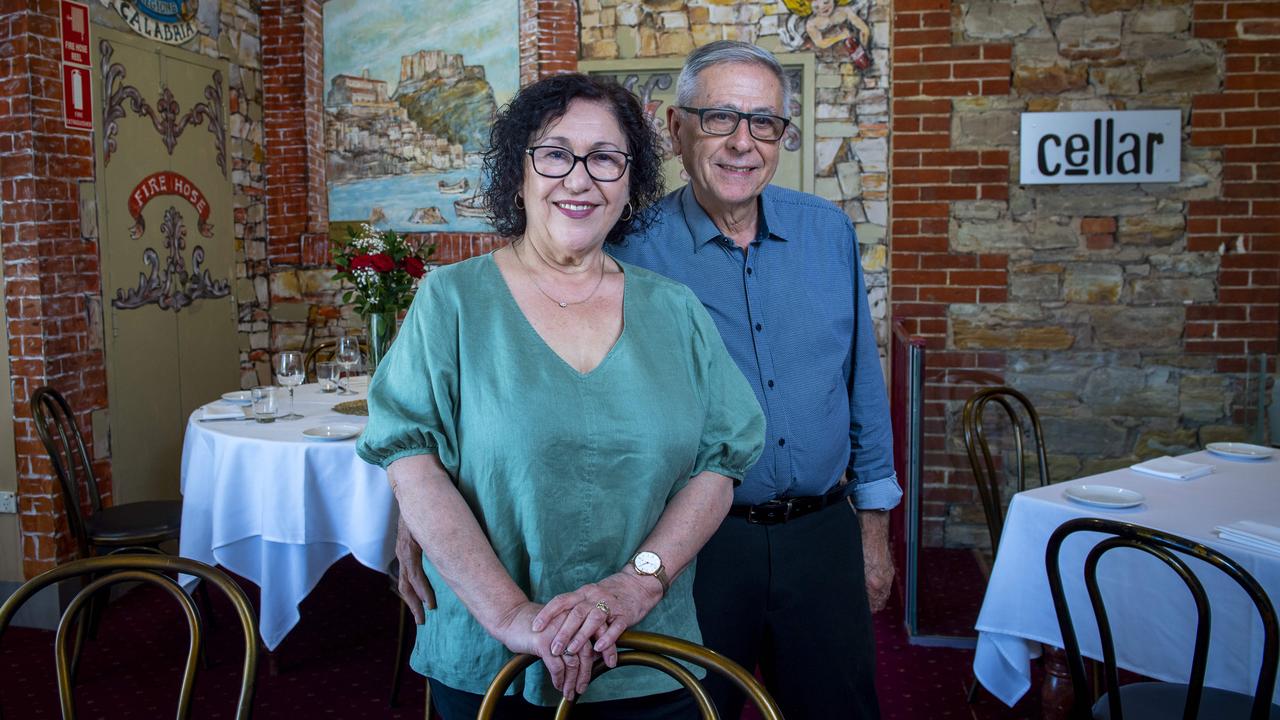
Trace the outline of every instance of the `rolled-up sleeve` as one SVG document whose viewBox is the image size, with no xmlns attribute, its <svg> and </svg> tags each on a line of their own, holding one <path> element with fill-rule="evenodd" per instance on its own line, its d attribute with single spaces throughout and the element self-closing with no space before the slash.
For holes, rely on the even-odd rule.
<svg viewBox="0 0 1280 720">
<path fill-rule="evenodd" d="M 447 470 L 456 478 L 458 460 L 455 423 L 458 381 L 458 325 L 456 304 L 441 292 L 440 283 L 434 281 L 438 273 L 431 273 L 421 285 L 390 351 L 378 367 L 370 383 L 368 397 L 369 421 L 356 446 L 357 453 L 365 461 L 385 468 L 396 460 L 413 455 L 436 454 Z"/>
<path fill-rule="evenodd" d="M 886 510 L 895 507 L 901 500 L 902 492 L 894 470 L 892 428 L 887 395 L 872 324 L 864 277 L 856 252 L 857 244 L 855 239 L 852 268 L 855 278 L 855 326 L 852 369 L 849 376 L 850 432 L 851 451 L 848 469 L 853 484 L 852 497 L 857 508 L 867 510 Z"/>
</svg>

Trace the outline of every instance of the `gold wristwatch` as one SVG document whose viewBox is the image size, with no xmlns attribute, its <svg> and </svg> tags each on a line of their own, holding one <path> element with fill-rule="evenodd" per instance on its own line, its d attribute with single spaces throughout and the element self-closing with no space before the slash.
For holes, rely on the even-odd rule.
<svg viewBox="0 0 1280 720">
<path fill-rule="evenodd" d="M 660 582 L 664 596 L 669 589 L 669 582 L 667 574 L 660 558 L 656 553 L 649 551 L 639 551 L 632 559 L 631 566 L 636 573 L 643 576 L 653 576 Z"/>
</svg>

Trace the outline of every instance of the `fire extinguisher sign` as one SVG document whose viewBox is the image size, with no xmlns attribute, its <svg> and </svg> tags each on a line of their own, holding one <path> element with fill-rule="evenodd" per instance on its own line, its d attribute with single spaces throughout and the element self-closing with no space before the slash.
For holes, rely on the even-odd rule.
<svg viewBox="0 0 1280 720">
<path fill-rule="evenodd" d="M 78 130 L 93 130 L 93 119 L 89 62 L 89 6 L 70 0 L 60 0 L 60 25 L 62 49 L 62 66 L 64 121 L 68 128 Z"/>
</svg>

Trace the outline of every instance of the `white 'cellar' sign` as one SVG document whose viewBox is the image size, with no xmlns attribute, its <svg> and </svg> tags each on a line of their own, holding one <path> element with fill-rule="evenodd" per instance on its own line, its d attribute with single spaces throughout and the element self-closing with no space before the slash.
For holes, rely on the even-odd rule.
<svg viewBox="0 0 1280 720">
<path fill-rule="evenodd" d="M 1177 109 L 1106 112 L 1067 112 L 1023 113 L 1021 117 L 1021 159 L 1020 180 L 1021 184 L 1068 184 L 1177 182 L 1180 178 L 1181 112 Z"/>
</svg>

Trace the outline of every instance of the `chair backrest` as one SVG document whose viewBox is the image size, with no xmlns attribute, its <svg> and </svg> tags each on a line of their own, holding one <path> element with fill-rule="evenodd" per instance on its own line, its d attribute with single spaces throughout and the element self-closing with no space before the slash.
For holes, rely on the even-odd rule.
<svg viewBox="0 0 1280 720">
<path fill-rule="evenodd" d="M 693 694 L 705 719 L 718 718 L 713 703 L 695 676 L 672 658 L 695 664 L 726 677 L 751 699 L 765 720 L 782 720 L 782 715 L 776 704 L 757 680 L 737 663 L 705 647 L 677 638 L 646 632 L 628 630 L 621 635 L 617 643 L 619 649 L 618 666 L 641 665 L 659 669 L 678 681 Z M 490 720 L 508 686 L 523 670 L 540 659 L 535 655 L 517 655 L 502 668 L 491 683 L 483 698 L 477 720 Z M 568 718 L 570 701 L 562 699 L 556 717 Z M 597 661 L 593 669 L 593 679 L 610 669 L 601 661 Z"/>
<path fill-rule="evenodd" d="M 983 388 L 964 404 L 962 419 L 965 446 L 982 502 L 990 537 L 993 555 L 997 552 L 1003 527 L 1004 516 L 1001 489 L 1003 475 L 997 470 L 984 428 L 984 415 L 988 404 L 994 402 L 1003 408 L 1009 420 L 1014 441 L 1017 491 L 1025 490 L 1027 484 L 1024 449 L 1024 434 L 1027 429 L 1022 418 L 1025 413 L 1033 437 L 1038 464 L 1040 485 L 1050 485 L 1043 433 L 1038 414 L 1029 400 L 1020 392 L 1006 386 Z M 1022 406 L 1023 413 L 1019 413 L 1011 400 Z"/>
<path fill-rule="evenodd" d="M 1254 720 L 1269 719 L 1272 695 L 1275 687 L 1280 645 L 1276 611 L 1265 591 L 1242 566 L 1217 550 L 1173 534 L 1129 523 L 1099 518 L 1079 518 L 1065 522 L 1053 532 L 1046 548 L 1046 566 L 1050 588 L 1071 674 L 1077 708 L 1088 708 L 1092 704 L 1083 659 L 1068 607 L 1059 565 L 1060 548 L 1068 536 L 1078 532 L 1092 532 L 1110 535 L 1091 549 L 1084 562 L 1084 580 L 1098 627 L 1111 719 L 1123 720 L 1114 642 L 1110 625 L 1098 583 L 1097 569 L 1100 558 L 1110 550 L 1125 547 L 1143 551 L 1163 561 L 1187 585 L 1197 608 L 1196 636 L 1183 718 L 1198 718 L 1207 662 L 1211 622 L 1209 600 L 1201 582 L 1180 555 L 1194 557 L 1215 567 L 1236 582 L 1252 600 L 1261 617 L 1263 628 L 1262 658 L 1250 716 Z"/>
<path fill-rule="evenodd" d="M 30 405 L 37 431 L 57 475 L 61 488 L 69 526 L 82 558 L 90 554 L 86 517 L 83 513 L 80 486 L 84 486 L 91 515 L 101 510 L 101 498 L 91 462 L 74 414 L 64 397 L 50 386 L 42 386 L 32 394 Z"/>
<path fill-rule="evenodd" d="M 196 605 L 170 574 L 179 573 L 196 576 L 224 593 L 231 602 L 240 621 L 245 650 L 236 715 L 238 719 L 250 717 L 257 661 L 257 621 L 252 606 L 243 591 L 220 570 L 195 560 L 159 554 L 143 555 L 121 553 L 112 555 L 80 559 L 60 565 L 26 582 L 0 606 L 0 638 L 8 627 L 14 615 L 23 603 L 44 588 L 58 582 L 87 576 L 89 580 L 73 598 L 60 618 L 55 637 L 55 659 L 63 720 L 72 720 L 75 716 L 68 643 L 75 620 L 92 594 L 121 582 L 141 582 L 156 585 L 163 589 L 177 602 L 186 618 L 189 632 L 189 645 L 178 701 L 178 718 L 189 717 L 198 656 L 203 638 L 203 624 Z"/>
<path fill-rule="evenodd" d="M 336 352 L 336 339 L 317 343 L 304 357 L 304 362 L 303 366 L 307 382 L 317 382 L 316 367 L 318 362 L 332 361 Z M 367 356 L 368 351 L 366 341 L 360 340 L 360 347 L 362 354 Z"/>
</svg>

